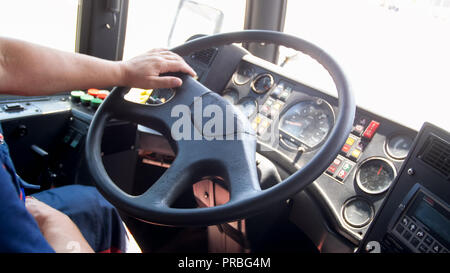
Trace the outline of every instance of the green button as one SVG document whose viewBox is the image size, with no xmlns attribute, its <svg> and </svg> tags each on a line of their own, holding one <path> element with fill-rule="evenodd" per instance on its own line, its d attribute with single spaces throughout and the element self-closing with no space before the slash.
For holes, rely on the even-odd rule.
<svg viewBox="0 0 450 273">
<path fill-rule="evenodd" d="M 88 105 L 86 106 L 90 105 L 90 103 L 94 98 L 94 97 L 90 95 L 85 94 L 81 96 L 80 99 L 83 105 Z"/>
<path fill-rule="evenodd" d="M 76 91 L 71 91 L 71 97 L 72 101 L 77 103 L 80 102 L 80 97 L 86 94 L 85 93 L 85 92 L 78 90 L 74 90 Z"/>
<path fill-rule="evenodd" d="M 342 168 L 342 169 L 348 173 L 352 169 L 353 165 L 352 165 L 347 162 L 345 162 Z"/>
<path fill-rule="evenodd" d="M 92 102 L 90 102 L 92 107 L 94 108 L 98 108 L 103 101 L 104 100 L 97 98 L 95 98 L 90 101 Z"/>
</svg>

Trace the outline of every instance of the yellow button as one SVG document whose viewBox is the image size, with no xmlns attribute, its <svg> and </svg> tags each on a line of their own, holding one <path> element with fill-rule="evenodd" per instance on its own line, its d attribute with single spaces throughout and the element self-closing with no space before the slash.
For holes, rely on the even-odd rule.
<svg viewBox="0 0 450 273">
<path fill-rule="evenodd" d="M 267 128 L 270 124 L 270 123 L 267 119 L 263 121 L 261 125 L 265 128 Z"/>
<path fill-rule="evenodd" d="M 279 110 L 280 109 L 282 105 L 279 103 L 275 103 L 277 104 L 274 104 L 273 108 L 277 110 Z"/>
<path fill-rule="evenodd" d="M 257 124 L 259 124 L 261 122 L 261 118 L 262 117 L 258 116 L 256 117 L 254 122 Z"/>
<path fill-rule="evenodd" d="M 358 159 L 361 153 L 361 151 L 357 149 L 353 150 L 353 151 L 351 155 L 353 157 L 356 159 Z"/>
<path fill-rule="evenodd" d="M 355 143 L 355 139 L 351 137 L 349 137 L 346 142 L 346 144 L 347 144 L 351 146 Z"/>
</svg>

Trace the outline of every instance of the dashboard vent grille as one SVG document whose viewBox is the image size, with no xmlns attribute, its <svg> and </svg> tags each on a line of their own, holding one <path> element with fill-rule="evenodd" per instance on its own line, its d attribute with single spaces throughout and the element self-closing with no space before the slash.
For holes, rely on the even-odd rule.
<svg viewBox="0 0 450 273">
<path fill-rule="evenodd" d="M 431 166 L 448 178 L 450 178 L 450 144 L 447 142 L 435 136 L 430 136 L 425 145 L 425 147 L 420 157 L 423 161 Z"/>
<path fill-rule="evenodd" d="M 191 59 L 200 62 L 209 66 L 212 61 L 213 60 L 218 49 L 216 48 L 211 48 L 207 49 L 195 52 L 192 54 L 191 55 Z"/>
</svg>

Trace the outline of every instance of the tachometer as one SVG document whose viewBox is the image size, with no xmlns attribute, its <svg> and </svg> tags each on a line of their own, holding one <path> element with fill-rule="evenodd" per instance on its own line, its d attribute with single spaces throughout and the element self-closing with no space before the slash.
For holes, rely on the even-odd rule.
<svg viewBox="0 0 450 273">
<path fill-rule="evenodd" d="M 280 121 L 279 126 L 281 132 L 301 142 L 310 148 L 314 148 L 325 140 L 334 124 L 334 114 L 330 105 L 320 98 L 316 100 L 309 100 L 298 103 L 289 108 L 283 115 Z"/>
<path fill-rule="evenodd" d="M 356 182 L 360 189 L 367 193 L 372 194 L 379 194 L 385 192 L 390 186 L 394 180 L 396 175 L 396 170 L 392 163 L 383 158 L 372 158 L 363 162 L 356 173 Z"/>
</svg>

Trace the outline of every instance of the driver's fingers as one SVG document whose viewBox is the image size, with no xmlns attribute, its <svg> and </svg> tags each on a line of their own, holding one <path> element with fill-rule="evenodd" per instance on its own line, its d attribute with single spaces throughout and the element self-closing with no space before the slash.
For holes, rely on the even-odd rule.
<svg viewBox="0 0 450 273">
<path fill-rule="evenodd" d="M 186 62 L 177 60 L 167 60 L 164 64 L 164 65 L 161 72 L 160 70 L 161 75 L 162 73 L 173 72 L 180 72 L 188 74 L 193 77 L 197 76 L 196 75 L 196 73 Z"/>
<path fill-rule="evenodd" d="M 150 50 L 147 52 L 152 53 L 161 52 L 165 51 L 169 51 L 168 49 L 164 48 L 155 48 Z"/>
<path fill-rule="evenodd" d="M 155 89 L 162 88 L 173 88 L 178 87 L 182 85 L 182 80 L 179 78 L 171 76 L 152 76 L 150 77 L 149 78 L 149 86 L 153 86 L 151 87 Z"/>
</svg>

